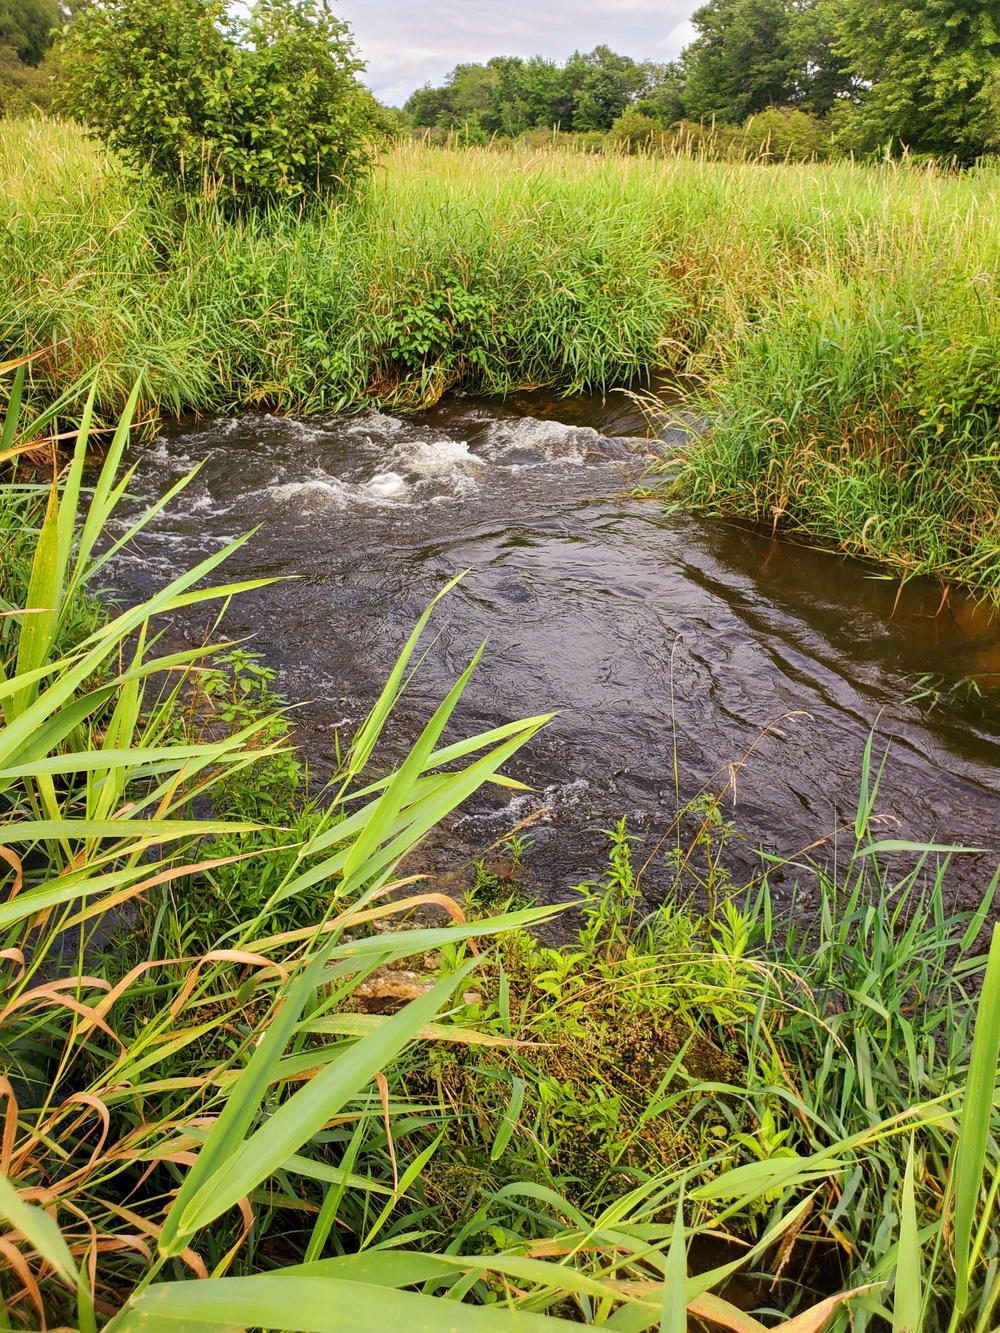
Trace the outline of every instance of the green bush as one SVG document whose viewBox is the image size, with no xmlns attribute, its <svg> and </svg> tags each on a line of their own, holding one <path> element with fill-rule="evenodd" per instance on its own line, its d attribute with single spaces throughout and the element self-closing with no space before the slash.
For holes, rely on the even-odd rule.
<svg viewBox="0 0 1000 1333">
<path fill-rule="evenodd" d="M 664 128 L 658 120 L 633 107 L 629 107 L 614 121 L 608 136 L 624 151 L 633 153 L 661 146 L 665 136 Z"/>
<path fill-rule="evenodd" d="M 346 26 L 333 16 L 327 0 L 257 0 L 247 20 L 228 24 L 223 0 L 112 0 L 106 5 L 86 9 L 64 35 L 62 47 L 66 81 L 59 106 L 89 126 L 126 161 L 192 193 L 208 194 L 228 204 L 266 204 L 347 187 L 367 175 L 378 130 L 376 103 L 354 77 L 360 68 Z"/>
<path fill-rule="evenodd" d="M 829 154 L 830 142 L 828 129 L 822 119 L 803 110 L 772 107 L 750 118 L 742 128 L 743 145 L 747 157 L 753 159 L 757 157 L 774 161 L 806 161 L 821 158 Z"/>
<path fill-rule="evenodd" d="M 5 57 L 5 53 L 0 48 L 0 117 L 21 118 L 44 113 L 49 107 L 54 95 L 53 73 L 50 61 L 44 60 L 36 68 L 13 57 Z"/>
</svg>

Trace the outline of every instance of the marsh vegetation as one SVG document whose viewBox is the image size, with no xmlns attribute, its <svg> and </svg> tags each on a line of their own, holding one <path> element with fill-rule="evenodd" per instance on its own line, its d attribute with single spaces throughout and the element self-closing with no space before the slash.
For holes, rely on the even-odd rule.
<svg viewBox="0 0 1000 1333">
<path fill-rule="evenodd" d="M 9 121 L 2 128 L 5 287 L 0 296 L 0 336 L 9 356 L 30 354 L 32 392 L 50 400 L 80 376 L 100 370 L 100 407 L 113 413 L 140 375 L 146 412 L 230 411 L 251 405 L 318 411 L 375 403 L 410 408 L 433 401 L 450 386 L 482 394 L 547 383 L 567 392 L 641 382 L 655 367 L 677 377 L 707 428 L 697 443 L 670 463 L 668 496 L 888 563 L 904 575 L 929 574 L 991 592 L 996 585 L 998 325 L 992 290 L 997 263 L 997 175 L 838 164 L 763 169 L 750 165 L 546 153 L 393 149 L 360 198 L 298 216 L 279 211 L 231 218 L 214 205 L 171 201 L 152 185 L 129 181 L 72 126 Z"/>
</svg>

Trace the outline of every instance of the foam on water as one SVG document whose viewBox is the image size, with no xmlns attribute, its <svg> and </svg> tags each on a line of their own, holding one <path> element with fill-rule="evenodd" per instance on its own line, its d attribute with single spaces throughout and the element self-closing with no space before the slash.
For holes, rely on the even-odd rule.
<svg viewBox="0 0 1000 1333">
<path fill-rule="evenodd" d="M 430 477 L 451 474 L 456 468 L 467 475 L 486 465 L 484 459 L 471 453 L 467 441 L 459 440 L 440 439 L 426 442 L 417 442 L 413 447 L 400 452 L 400 462 L 421 476 Z"/>
<path fill-rule="evenodd" d="M 491 503 L 494 495 L 521 511 L 546 473 L 605 468 L 630 453 L 630 443 L 610 440 L 591 428 L 531 417 L 503 416 L 471 400 L 461 414 L 461 432 L 417 419 L 370 411 L 347 417 L 303 419 L 266 413 L 205 421 L 179 438 L 162 435 L 143 449 L 133 494 L 146 499 L 133 517 L 161 493 L 164 477 L 172 484 L 197 467 L 201 468 L 154 524 L 159 553 L 153 554 L 148 540 L 134 544 L 120 559 L 134 568 L 153 568 L 159 559 L 174 570 L 181 550 L 206 553 L 218 549 L 223 522 L 228 536 L 271 521 L 305 529 L 317 516 L 341 524 L 376 512 L 397 523 L 407 511 L 430 506 L 435 512 L 468 502 Z"/>
<path fill-rule="evenodd" d="M 385 499 L 398 497 L 407 490 L 407 484 L 405 480 L 399 473 L 390 471 L 376 474 L 361 489 L 362 493 L 366 493 L 374 499 Z"/>
<path fill-rule="evenodd" d="M 551 465 L 580 465 L 605 456 L 606 439 L 592 428 L 569 426 L 563 423 L 527 418 L 491 422 L 486 431 L 483 447 L 487 457 L 501 465 L 523 468 Z"/>
<path fill-rule="evenodd" d="M 612 443 L 593 429 L 528 418 L 501 420 L 486 416 L 473 438 L 455 439 L 418 423 L 377 412 L 370 412 L 324 425 L 267 416 L 252 419 L 252 426 L 260 432 L 263 458 L 269 458 L 268 444 L 280 436 L 280 449 L 274 452 L 278 467 L 255 487 L 251 479 L 241 495 L 297 509 L 305 516 L 362 507 L 392 508 L 459 501 L 476 492 L 491 476 L 498 479 L 535 468 L 600 465 L 615 453 Z M 179 454 L 161 438 L 151 448 L 149 458 L 178 472 L 195 465 L 194 451 Z M 211 430 L 198 432 L 186 442 L 225 448 L 230 434 L 227 423 L 216 423 Z M 188 502 L 188 512 L 193 514 L 219 504 L 202 493 Z"/>
<path fill-rule="evenodd" d="M 515 796 L 504 805 L 492 810 L 475 812 L 459 817 L 456 821 L 456 827 L 467 824 L 511 829 L 529 817 L 534 816 L 533 823 L 550 824 L 573 812 L 578 812 L 591 789 L 591 784 L 585 778 L 578 778 L 567 782 L 550 784 L 540 790 Z"/>
<path fill-rule="evenodd" d="M 348 489 L 334 478 L 321 478 L 315 477 L 305 480 L 280 483 L 267 488 L 267 492 L 271 499 L 279 503 L 294 502 L 304 511 L 323 509 L 340 508 L 347 502 Z"/>
</svg>

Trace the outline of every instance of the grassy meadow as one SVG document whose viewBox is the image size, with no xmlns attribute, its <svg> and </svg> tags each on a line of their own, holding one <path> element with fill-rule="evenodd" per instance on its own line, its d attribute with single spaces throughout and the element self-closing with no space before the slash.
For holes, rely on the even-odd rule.
<svg viewBox="0 0 1000 1333">
<path fill-rule="evenodd" d="M 749 520 L 887 563 L 906 575 L 924 573 L 993 593 L 998 585 L 1000 318 L 995 293 L 1000 237 L 996 214 L 1000 175 L 841 164 L 775 166 L 557 152 L 444 150 L 406 144 L 389 151 L 362 198 L 305 214 L 227 218 L 202 203 L 183 206 L 122 175 L 71 125 L 27 121 L 0 126 L 1 213 L 0 357 L 36 354 L 30 377 L 34 395 L 49 400 L 81 376 L 100 370 L 100 408 L 114 412 L 141 374 L 143 407 L 153 413 L 229 411 L 256 404 L 316 412 L 377 402 L 403 409 L 429 403 L 450 386 L 491 394 L 531 385 L 615 387 L 658 367 L 682 377 L 707 433 L 667 469 L 674 500 Z"/>
</svg>

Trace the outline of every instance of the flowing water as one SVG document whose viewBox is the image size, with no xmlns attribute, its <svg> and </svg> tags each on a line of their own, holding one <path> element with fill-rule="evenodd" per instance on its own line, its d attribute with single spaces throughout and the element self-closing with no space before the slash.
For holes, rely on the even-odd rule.
<svg viewBox="0 0 1000 1333">
<path fill-rule="evenodd" d="M 332 762 L 337 733 L 346 738 L 368 710 L 423 606 L 456 573 L 470 572 L 440 607 L 423 670 L 399 712 L 393 733 L 397 756 L 485 638 L 489 644 L 456 718 L 462 732 L 553 709 L 559 715 L 508 770 L 536 788 L 529 796 L 494 790 L 467 807 L 428 856 L 435 865 L 478 851 L 535 811 L 528 871 L 550 898 L 599 869 L 607 826 L 624 814 L 650 853 L 676 812 L 675 759 L 682 799 L 726 782 L 745 755 L 727 800 L 743 842 L 736 859 L 751 862 L 757 847 L 788 856 L 853 819 L 865 740 L 874 725 L 879 755 L 892 738 L 879 804 L 887 836 L 972 844 L 987 854 L 963 859 L 954 882 L 965 906 L 976 900 L 1000 855 L 1000 782 L 996 765 L 1000 708 L 954 694 L 932 709 L 911 699 L 927 676 L 945 684 L 1000 672 L 1000 626 L 984 609 L 929 582 L 899 587 L 859 564 L 713 520 L 663 512 L 663 504 L 631 497 L 653 449 L 684 445 L 683 429 L 654 447 L 637 410 L 623 395 L 562 401 L 538 392 L 496 402 L 453 395 L 432 411 L 405 417 L 375 413 L 310 420 L 257 415 L 172 430 L 142 451 L 132 492 L 148 504 L 198 462 L 201 473 L 114 568 L 125 595 L 143 595 L 221 544 L 259 525 L 259 533 L 228 562 L 228 577 L 297 576 L 236 600 L 225 621 L 229 637 L 245 636 L 279 670 L 282 691 L 298 702 L 299 739 L 316 773 Z M 177 623 L 178 634 L 201 641 L 202 621 Z M 657 855 L 646 874 L 652 891 L 665 873 Z M 777 876 L 785 891 L 802 871 Z"/>
</svg>

